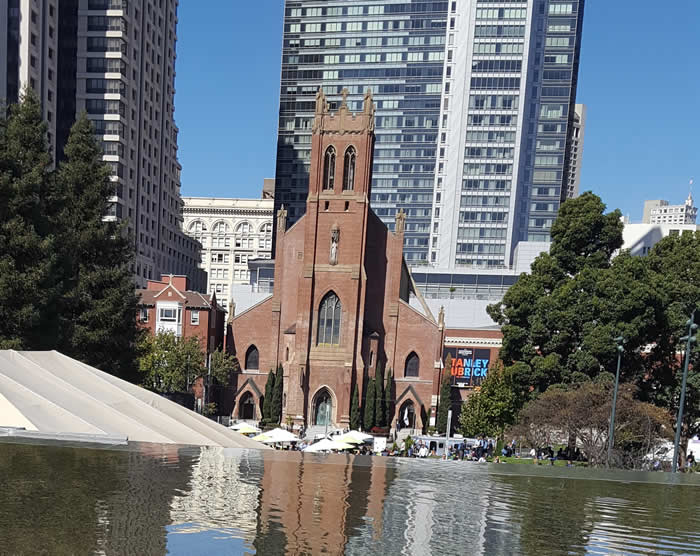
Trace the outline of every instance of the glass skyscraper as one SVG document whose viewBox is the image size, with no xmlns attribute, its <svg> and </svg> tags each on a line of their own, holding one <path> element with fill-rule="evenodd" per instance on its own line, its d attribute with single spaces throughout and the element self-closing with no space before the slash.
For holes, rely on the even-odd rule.
<svg viewBox="0 0 700 556">
<path fill-rule="evenodd" d="M 461 0 L 428 2 L 417 0 L 286 0 L 285 12 L 275 204 L 288 206 L 292 222 L 302 215 L 306 198 L 314 95 L 321 87 L 334 105 L 344 87 L 348 89 L 351 110 L 359 110 L 362 92 L 370 87 L 377 105 L 376 136 L 371 205 L 390 228 L 399 208 L 408 214 L 404 252 L 409 265 L 429 264 L 447 269 L 469 266 L 500 268 L 510 265 L 515 246 L 522 241 L 548 241 L 550 226 L 566 193 L 569 136 L 573 120 L 584 0 Z"/>
</svg>

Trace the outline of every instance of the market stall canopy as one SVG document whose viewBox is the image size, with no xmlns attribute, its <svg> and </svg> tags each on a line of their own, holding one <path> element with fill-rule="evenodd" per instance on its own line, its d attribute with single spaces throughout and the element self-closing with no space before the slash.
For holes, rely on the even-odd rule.
<svg viewBox="0 0 700 556">
<path fill-rule="evenodd" d="M 334 440 L 341 442 L 352 444 L 362 444 L 366 442 L 372 441 L 374 437 L 368 434 L 353 430 L 350 431 L 334 438 Z"/>
<path fill-rule="evenodd" d="M 28 351 L 0 350 L 0 425 L 5 435 L 22 436 L 23 431 L 33 438 L 60 438 L 67 435 L 92 441 L 102 442 L 109 438 L 126 438 L 130 441 L 192 445 L 207 445 L 237 448 L 261 448 L 259 444 L 186 408 L 142 388 L 54 351 L 36 352 Z"/>
<path fill-rule="evenodd" d="M 318 452 L 339 451 L 350 449 L 356 447 L 351 444 L 342 442 L 335 440 L 325 439 L 325 438 L 309 446 L 302 451 L 314 453 Z"/>
<path fill-rule="evenodd" d="M 232 430 L 244 435 L 249 434 L 260 433 L 260 429 L 249 424 L 244 422 L 245 423 L 238 423 L 229 427 Z"/>
<path fill-rule="evenodd" d="M 290 432 L 280 428 L 277 428 L 255 436 L 252 440 L 265 443 L 275 443 L 298 442 L 299 438 Z"/>
</svg>

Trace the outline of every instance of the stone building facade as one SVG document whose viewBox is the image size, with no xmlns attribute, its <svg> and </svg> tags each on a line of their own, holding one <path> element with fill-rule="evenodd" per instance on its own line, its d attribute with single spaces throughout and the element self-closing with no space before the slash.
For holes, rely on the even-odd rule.
<svg viewBox="0 0 700 556">
<path fill-rule="evenodd" d="M 227 308 L 230 298 L 232 284 L 246 284 L 250 280 L 248 261 L 256 259 L 270 259 L 272 242 L 273 198 L 251 199 L 183 197 L 183 228 L 189 236 L 201 242 L 202 246 L 200 268 L 207 273 L 206 291 L 210 294 L 216 294 L 216 298 L 223 307 Z"/>
<path fill-rule="evenodd" d="M 283 423 L 289 416 L 297 426 L 348 426 L 352 392 L 357 386 L 362 401 L 368 379 L 374 376 L 378 363 L 393 370 L 394 381 L 390 392 L 393 410 L 391 426 L 408 415 L 410 428 L 425 429 L 438 390 L 444 321 L 443 313 L 436 318 L 418 292 L 402 254 L 406 214 L 398 212 L 394 232 L 390 231 L 369 207 L 374 139 L 374 106 L 370 92 L 366 93 L 362 112 L 352 114 L 344 100 L 336 113 L 330 113 L 323 92 L 318 92 L 312 132 L 311 169 L 306 214 L 288 229 L 285 208 L 277 212 L 274 293 L 233 318 L 232 326 L 236 350 L 242 369 L 237 377 L 234 417 L 250 416 L 251 405 L 256 419 L 260 417 L 260 402 L 269 370 L 281 364 L 284 370 Z"/>
</svg>

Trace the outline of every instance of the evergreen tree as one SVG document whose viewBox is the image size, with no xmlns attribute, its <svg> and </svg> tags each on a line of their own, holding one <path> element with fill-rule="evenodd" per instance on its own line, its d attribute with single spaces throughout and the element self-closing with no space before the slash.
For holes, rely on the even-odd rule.
<svg viewBox="0 0 700 556">
<path fill-rule="evenodd" d="M 275 375 L 272 369 L 269 372 L 265 388 L 265 394 L 263 402 L 263 417 L 262 421 L 265 423 L 268 423 L 272 421 L 271 412 L 272 403 L 273 399 L 273 395 L 275 387 Z"/>
<path fill-rule="evenodd" d="M 377 363 L 375 382 L 375 425 L 378 427 L 383 427 L 387 424 L 385 420 L 386 414 L 384 383 L 384 374 L 382 362 Z"/>
<path fill-rule="evenodd" d="M 369 378 L 368 381 L 365 397 L 363 421 L 363 426 L 365 430 L 370 431 L 375 425 L 375 382 L 373 378 Z"/>
<path fill-rule="evenodd" d="M 386 386 L 384 391 L 385 405 L 385 425 L 390 426 L 392 421 L 393 415 L 393 402 L 394 398 L 393 393 L 393 371 L 390 366 L 387 370 Z"/>
<path fill-rule="evenodd" d="M 359 404 L 359 395 L 357 385 L 353 385 L 353 392 L 351 401 L 350 420 L 350 426 L 352 430 L 359 430 L 361 424 L 361 420 Z"/>
<path fill-rule="evenodd" d="M 19 104 L 11 106 L 7 120 L 0 116 L 0 202 L 0 348 L 32 349 L 37 350 L 55 348 L 58 334 L 58 297 L 60 293 L 59 277 L 56 271 L 58 258 L 55 249 L 56 244 L 46 213 L 47 205 L 46 201 L 50 177 L 48 172 L 51 162 L 46 140 L 46 125 L 42 119 L 40 103 L 33 92 L 27 88 L 22 94 Z"/>
<path fill-rule="evenodd" d="M 277 424 L 281 422 L 282 410 L 283 388 L 283 368 L 281 364 L 279 364 L 277 370 L 274 383 L 274 388 L 271 406 L 271 416 L 272 422 Z"/>
<path fill-rule="evenodd" d="M 440 434 L 445 434 L 447 429 L 448 413 L 449 409 L 451 409 L 451 375 L 446 367 L 444 374 L 440 391 L 436 426 L 437 430 Z"/>
<path fill-rule="evenodd" d="M 130 268 L 133 252 L 125 232 L 125 224 L 103 219 L 110 205 L 108 198 L 114 194 L 114 185 L 110 178 L 111 170 L 102 160 L 102 150 L 95 139 L 93 126 L 83 112 L 72 127 L 65 150 L 65 159 L 59 167 L 55 187 L 50 199 L 56 213 L 52 218 L 60 240 L 60 254 L 65 274 L 65 291 L 61 305 L 61 351 L 86 363 L 130 379 L 134 364 L 135 347 L 139 334 L 136 318 L 138 298 L 135 292 Z"/>
</svg>

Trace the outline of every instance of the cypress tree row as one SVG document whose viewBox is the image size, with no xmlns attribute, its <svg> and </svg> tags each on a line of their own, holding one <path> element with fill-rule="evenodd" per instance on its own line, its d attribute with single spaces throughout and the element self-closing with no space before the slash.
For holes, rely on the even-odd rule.
<svg viewBox="0 0 700 556">
<path fill-rule="evenodd" d="M 271 410 L 275 385 L 275 375 L 272 369 L 269 372 L 265 388 L 265 393 L 263 401 L 263 419 L 262 417 L 263 424 L 270 423 L 272 420 L 271 414 Z"/>
<path fill-rule="evenodd" d="M 359 404 L 359 395 L 357 385 L 353 385 L 353 391 L 351 400 L 350 419 L 350 426 L 352 430 L 359 430 L 361 424 L 361 420 Z"/>
<path fill-rule="evenodd" d="M 363 428 L 368 431 L 371 430 L 375 423 L 375 380 L 371 377 L 368 381 L 367 390 L 365 395 L 365 399 L 363 421 Z"/>
<path fill-rule="evenodd" d="M 381 362 L 377 363 L 375 382 L 375 393 L 376 397 L 375 408 L 375 421 L 374 425 L 378 427 L 385 427 L 385 406 L 384 377 L 383 366 Z"/>
<path fill-rule="evenodd" d="M 391 426 L 393 415 L 393 371 L 390 366 L 387 370 L 386 385 L 384 390 L 385 406 L 385 426 Z"/>
<path fill-rule="evenodd" d="M 282 414 L 283 384 L 283 368 L 281 364 L 279 364 L 277 370 L 274 383 L 274 388 L 271 407 L 271 418 L 273 423 L 280 423 Z"/>
</svg>

